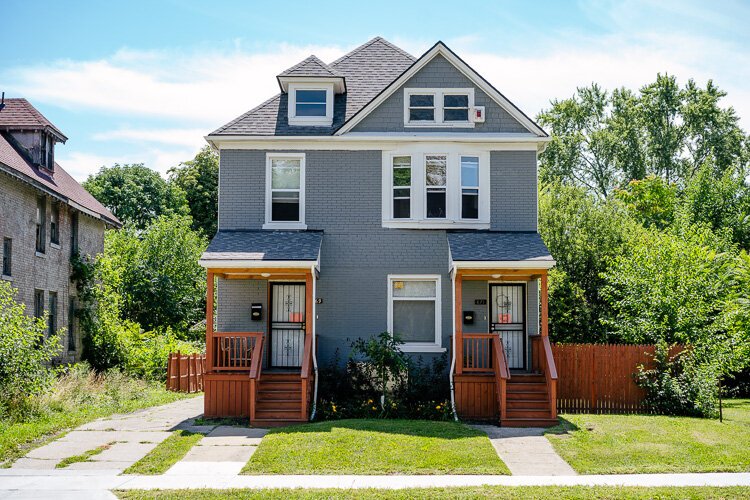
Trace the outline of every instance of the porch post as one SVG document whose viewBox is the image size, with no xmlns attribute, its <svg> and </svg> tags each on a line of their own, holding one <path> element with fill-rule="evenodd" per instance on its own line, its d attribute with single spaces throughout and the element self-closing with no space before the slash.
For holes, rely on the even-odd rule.
<svg viewBox="0 0 750 500">
<path fill-rule="evenodd" d="M 455 324 L 456 374 L 461 375 L 463 370 L 463 347 L 462 324 L 462 276 L 458 270 L 456 270 L 455 283 L 455 299 L 454 310 Z"/>
<path fill-rule="evenodd" d="M 214 273 L 209 269 L 207 272 L 207 291 L 206 314 L 206 348 L 207 370 L 209 372 L 213 372 L 214 368 L 213 345 L 214 344 L 213 339 L 214 330 L 213 326 L 214 320 Z"/>
<path fill-rule="evenodd" d="M 548 278 L 547 273 L 543 273 L 541 277 L 541 334 L 544 338 L 548 336 Z"/>
</svg>

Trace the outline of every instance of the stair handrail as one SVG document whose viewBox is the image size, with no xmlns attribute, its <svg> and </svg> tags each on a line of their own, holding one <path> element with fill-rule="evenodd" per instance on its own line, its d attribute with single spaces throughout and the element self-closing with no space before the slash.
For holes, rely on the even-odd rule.
<svg viewBox="0 0 750 500">
<path fill-rule="evenodd" d="M 511 377 L 505 352 L 502 345 L 502 336 L 498 334 L 493 336 L 493 349 L 496 362 L 494 373 L 496 385 L 496 389 L 500 414 L 500 418 L 505 418 L 507 407 L 506 398 L 507 388 L 507 382 Z"/>
<path fill-rule="evenodd" d="M 262 356 L 264 335 L 255 336 L 256 340 L 253 347 L 250 371 L 249 370 L 250 386 L 250 419 L 255 421 L 256 412 L 257 390 L 257 381 L 261 379 L 262 365 Z"/>
<path fill-rule="evenodd" d="M 312 363 L 312 334 L 307 334 L 305 339 L 302 364 L 301 369 L 301 406 L 300 415 L 302 419 L 307 420 L 308 400 L 308 386 L 311 373 Z"/>
<path fill-rule="evenodd" d="M 541 343 L 541 348 L 539 354 L 542 359 L 541 367 L 544 373 L 550 404 L 550 419 L 557 419 L 557 399 L 556 392 L 558 375 L 548 335 L 542 335 L 537 338 Z"/>
</svg>

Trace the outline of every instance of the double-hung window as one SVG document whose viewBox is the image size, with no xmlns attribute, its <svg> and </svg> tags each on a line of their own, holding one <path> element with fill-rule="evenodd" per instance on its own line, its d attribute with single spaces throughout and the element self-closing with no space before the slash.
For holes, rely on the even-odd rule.
<svg viewBox="0 0 750 500">
<path fill-rule="evenodd" d="M 474 88 L 404 88 L 404 126 L 409 127 L 445 127 L 474 128 L 475 124 L 471 117 L 471 111 L 474 106 Z"/>
<path fill-rule="evenodd" d="M 443 122 L 469 122 L 469 95 L 465 93 L 461 94 L 443 94 Z"/>
<path fill-rule="evenodd" d="M 426 218 L 446 218 L 447 210 L 447 155 L 426 155 L 425 159 L 426 213 Z"/>
<path fill-rule="evenodd" d="M 44 314 L 44 291 L 38 289 L 34 291 L 34 317 L 38 319 L 43 318 Z"/>
<path fill-rule="evenodd" d="M 407 219 L 411 218 L 411 181 L 412 177 L 411 156 L 397 156 L 393 158 L 392 180 L 393 178 L 393 219 Z"/>
<path fill-rule="evenodd" d="M 288 121 L 290 125 L 311 126 L 331 126 L 333 121 L 334 99 L 334 83 L 320 83 L 300 82 L 298 83 L 290 83 L 288 89 Z"/>
<path fill-rule="evenodd" d="M 76 304 L 75 297 L 69 297 L 68 318 L 68 351 L 73 353 L 76 349 L 76 343 L 75 326 L 76 322 L 75 318 L 76 310 Z"/>
<path fill-rule="evenodd" d="M 441 350 L 440 293 L 440 277 L 436 275 L 390 275 L 388 279 L 389 292 L 388 325 L 389 331 L 399 337 L 404 342 L 402 349 L 408 352 L 433 352 Z"/>
<path fill-rule="evenodd" d="M 460 162 L 461 172 L 460 170 L 461 180 L 461 219 L 479 219 L 479 158 L 474 156 L 461 156 Z"/>
<path fill-rule="evenodd" d="M 417 93 L 408 95 L 409 101 L 409 122 L 427 122 L 431 123 L 435 121 L 435 94 L 418 94 Z"/>
<path fill-rule="evenodd" d="M 55 202 L 51 203 L 50 220 L 50 243 L 52 244 L 59 245 L 59 204 Z"/>
<path fill-rule="evenodd" d="M 46 198 L 42 196 L 37 199 L 36 224 L 36 252 L 43 254 L 46 249 Z"/>
<path fill-rule="evenodd" d="M 48 336 L 53 336 L 57 329 L 57 292 L 49 292 L 49 305 L 48 328 Z"/>
<path fill-rule="evenodd" d="M 326 117 L 326 97 L 327 93 L 325 89 L 298 89 L 296 92 L 295 113 L 297 117 L 309 116 L 320 117 Z"/>
<path fill-rule="evenodd" d="M 4 238 L 3 243 L 2 275 L 8 277 L 12 276 L 12 238 Z"/>
<path fill-rule="evenodd" d="M 305 161 L 304 154 L 267 154 L 266 222 L 264 228 L 293 228 L 297 229 L 304 228 L 304 203 L 305 199 L 304 192 L 304 167 Z"/>
</svg>

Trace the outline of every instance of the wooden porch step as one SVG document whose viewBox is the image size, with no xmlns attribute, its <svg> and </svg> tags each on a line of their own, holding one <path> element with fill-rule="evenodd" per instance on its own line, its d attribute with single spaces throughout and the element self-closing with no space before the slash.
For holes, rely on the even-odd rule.
<svg viewBox="0 0 750 500">
<path fill-rule="evenodd" d="M 267 410 L 271 411 L 276 410 L 287 410 L 292 411 L 294 410 L 299 411 L 301 404 L 301 397 L 296 399 L 274 399 L 270 400 L 264 399 L 260 399 L 256 401 L 256 410 Z"/>
<path fill-rule="evenodd" d="M 520 409 L 507 409 L 506 415 L 505 419 L 512 419 L 516 418 L 527 419 L 544 419 L 549 417 L 550 412 L 549 407 L 545 408 L 540 408 L 533 409 L 528 408 Z"/>
<path fill-rule="evenodd" d="M 547 398 L 547 392 L 531 391 L 533 392 L 526 391 L 522 391 L 512 392 L 508 390 L 506 394 L 507 401 L 532 400 L 538 400 Z"/>
<path fill-rule="evenodd" d="M 293 419 L 287 419 L 283 420 L 275 419 L 265 420 L 256 418 L 250 422 L 253 427 L 263 427 L 267 428 L 274 427 L 281 427 L 300 424 L 307 423 L 307 421 L 299 418 Z"/>
<path fill-rule="evenodd" d="M 271 372 L 263 371 L 261 377 L 261 381 L 266 380 L 277 382 L 277 381 L 281 382 L 282 381 L 298 382 L 302 379 L 299 373 L 277 372 Z"/>
<path fill-rule="evenodd" d="M 546 383 L 545 375 L 534 373 L 512 373 L 509 381 L 510 383 L 521 382 L 537 382 Z"/>
<path fill-rule="evenodd" d="M 255 416 L 255 420 L 265 420 L 269 421 L 274 420 L 300 420 L 300 408 L 295 409 L 256 409 Z"/>
<path fill-rule="evenodd" d="M 259 391 L 297 391 L 297 392 L 301 390 L 301 381 L 291 382 L 293 381 L 277 381 L 261 380 L 259 386 Z"/>
<path fill-rule="evenodd" d="M 301 387 L 299 387 L 294 390 L 283 390 L 275 389 L 269 390 L 261 388 L 258 392 L 258 400 L 273 400 L 298 399 L 301 397 Z"/>
<path fill-rule="evenodd" d="M 545 418 L 541 419 L 527 418 L 503 418 L 501 421 L 501 426 L 508 427 L 549 427 L 557 425 L 559 423 L 557 419 L 553 419 Z"/>
<path fill-rule="evenodd" d="M 508 399 L 506 402 L 507 408 L 508 410 L 519 409 L 549 409 L 549 403 L 548 399 L 532 399 L 522 400 Z"/>
<path fill-rule="evenodd" d="M 507 393 L 516 392 L 533 392 L 546 393 L 547 389 L 546 383 L 542 382 L 514 382 L 512 377 L 507 385 Z"/>
</svg>

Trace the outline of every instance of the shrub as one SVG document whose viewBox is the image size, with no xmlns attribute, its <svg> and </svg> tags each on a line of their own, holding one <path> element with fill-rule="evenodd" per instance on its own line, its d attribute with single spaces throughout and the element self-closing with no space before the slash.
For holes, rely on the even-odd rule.
<svg viewBox="0 0 750 500">
<path fill-rule="evenodd" d="M 165 381 L 169 353 L 179 351 L 184 354 L 200 353 L 205 344 L 199 343 L 192 343 L 180 340 L 170 327 L 161 331 L 155 331 L 143 332 L 139 330 L 128 332 L 127 336 L 122 339 L 122 344 L 124 357 L 122 368 L 125 373 L 136 377 L 159 381 Z"/>
<path fill-rule="evenodd" d="M 0 415 L 24 415 L 29 409 L 31 399 L 49 387 L 54 377 L 54 371 L 49 366 L 50 360 L 61 351 L 61 338 L 64 330 L 60 330 L 54 335 L 46 337 L 47 328 L 44 319 L 30 317 L 25 314 L 25 305 L 15 301 L 16 292 L 7 281 L 0 281 Z"/>
</svg>

